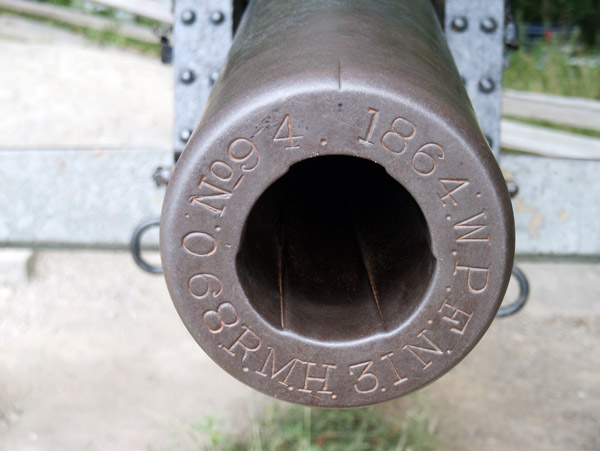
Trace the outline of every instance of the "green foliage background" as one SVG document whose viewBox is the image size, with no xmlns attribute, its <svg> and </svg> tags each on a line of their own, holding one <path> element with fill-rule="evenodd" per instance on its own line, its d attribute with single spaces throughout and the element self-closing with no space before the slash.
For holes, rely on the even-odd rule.
<svg viewBox="0 0 600 451">
<path fill-rule="evenodd" d="M 510 0 L 513 11 L 518 21 L 532 23 L 568 25 L 576 25 L 580 28 L 582 41 L 589 46 L 594 46 L 598 41 L 598 35 L 600 32 L 600 0 Z"/>
</svg>

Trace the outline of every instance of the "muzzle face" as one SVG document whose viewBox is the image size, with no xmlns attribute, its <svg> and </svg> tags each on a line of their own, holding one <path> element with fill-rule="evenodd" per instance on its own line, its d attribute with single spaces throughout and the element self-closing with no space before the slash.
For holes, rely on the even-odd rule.
<svg viewBox="0 0 600 451">
<path fill-rule="evenodd" d="M 390 16 L 407 13 L 394 2 L 362 2 L 350 13 L 338 2 L 305 2 L 297 8 L 297 21 L 286 20 L 284 39 L 276 45 L 244 42 L 244 36 L 272 35 L 282 28 L 278 2 L 256 2 L 232 49 L 230 62 L 214 92 L 206 114 L 178 164 L 165 201 L 161 230 L 161 249 L 167 282 L 176 308 L 193 337 L 219 365 L 246 384 L 280 399 L 320 407 L 353 407 L 382 402 L 416 390 L 447 372 L 473 348 L 492 322 L 502 300 L 510 276 L 514 250 L 514 225 L 506 185 L 477 125 L 430 7 L 416 1 L 412 13 L 431 28 L 439 46 L 431 46 L 427 27 L 397 19 L 399 30 L 362 46 L 348 45 L 347 39 L 329 39 L 325 49 L 304 66 L 277 74 L 282 58 L 298 61 L 290 49 L 318 44 L 324 10 L 340 28 L 361 30 L 361 24 L 379 20 L 384 28 Z M 386 59 L 394 40 L 409 36 L 429 49 Z M 430 61 L 434 60 L 454 75 L 449 89 L 433 92 L 423 86 L 447 81 Z M 313 26 L 313 31 L 289 28 L 300 19 Z M 271 22 L 265 25 L 260 18 L 268 12 Z M 379 61 L 377 68 L 361 61 Z M 423 84 L 415 73 L 427 79 Z"/>
</svg>

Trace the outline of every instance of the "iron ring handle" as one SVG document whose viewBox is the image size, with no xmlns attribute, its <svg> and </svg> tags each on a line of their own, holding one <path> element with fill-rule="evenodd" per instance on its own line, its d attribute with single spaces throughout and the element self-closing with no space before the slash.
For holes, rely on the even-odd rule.
<svg viewBox="0 0 600 451">
<path fill-rule="evenodd" d="M 512 272 L 512 276 L 516 278 L 519 284 L 520 292 L 518 297 L 515 302 L 504 307 L 500 308 L 497 314 L 498 317 L 507 317 L 513 315 L 522 309 L 526 305 L 529 295 L 529 283 L 527 278 L 523 271 L 519 267 L 514 266 Z"/>
<path fill-rule="evenodd" d="M 150 229 L 154 227 L 160 227 L 160 218 L 154 218 L 142 222 L 135 230 L 131 239 L 130 248 L 135 263 L 142 269 L 147 272 L 154 274 L 162 274 L 163 270 L 162 266 L 157 266 L 149 264 L 148 262 L 144 260 L 141 254 L 141 240 L 143 235 Z"/>
</svg>

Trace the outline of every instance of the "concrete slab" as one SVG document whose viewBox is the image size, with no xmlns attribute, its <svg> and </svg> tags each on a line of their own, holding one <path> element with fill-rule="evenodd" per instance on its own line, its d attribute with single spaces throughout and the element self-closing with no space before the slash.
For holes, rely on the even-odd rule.
<svg viewBox="0 0 600 451">
<path fill-rule="evenodd" d="M 571 257 L 576 256 L 594 258 L 600 257 L 600 186 L 600 179 L 597 175 L 600 170 L 600 160 L 578 160 L 547 158 L 534 156 L 509 154 L 500 156 L 500 165 L 506 177 L 516 182 L 519 187 L 519 193 L 513 200 L 516 230 L 516 248 L 518 254 Z"/>
<path fill-rule="evenodd" d="M 12 249 L 0 249 L 0 284 L 11 285 L 27 282 L 33 270 L 34 252 L 30 249 Z"/>
<path fill-rule="evenodd" d="M 105 150 L 31 150 L 20 152 L 0 151 L 0 178 L 3 182 L 3 189 L 0 198 L 0 243 L 19 243 L 25 245 L 32 243 L 55 246 L 83 246 L 124 247 L 128 244 L 135 229 L 143 220 L 160 216 L 165 189 L 157 187 L 151 176 L 157 167 L 172 164 L 172 153 L 168 148 Z"/>
</svg>

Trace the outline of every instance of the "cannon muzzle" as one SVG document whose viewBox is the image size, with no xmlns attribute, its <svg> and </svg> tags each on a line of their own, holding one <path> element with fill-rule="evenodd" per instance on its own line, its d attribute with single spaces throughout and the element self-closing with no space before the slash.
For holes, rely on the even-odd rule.
<svg viewBox="0 0 600 451">
<path fill-rule="evenodd" d="M 252 387 L 282 400 L 322 407 L 354 407 L 385 401 L 416 390 L 447 372 L 471 350 L 486 331 L 497 312 L 509 281 L 514 255 L 514 223 L 506 183 L 482 133 L 429 0 L 257 0 L 249 6 L 203 116 L 178 163 L 170 183 L 162 214 L 161 251 L 167 283 L 177 310 L 196 341 L 226 371 Z"/>
</svg>

